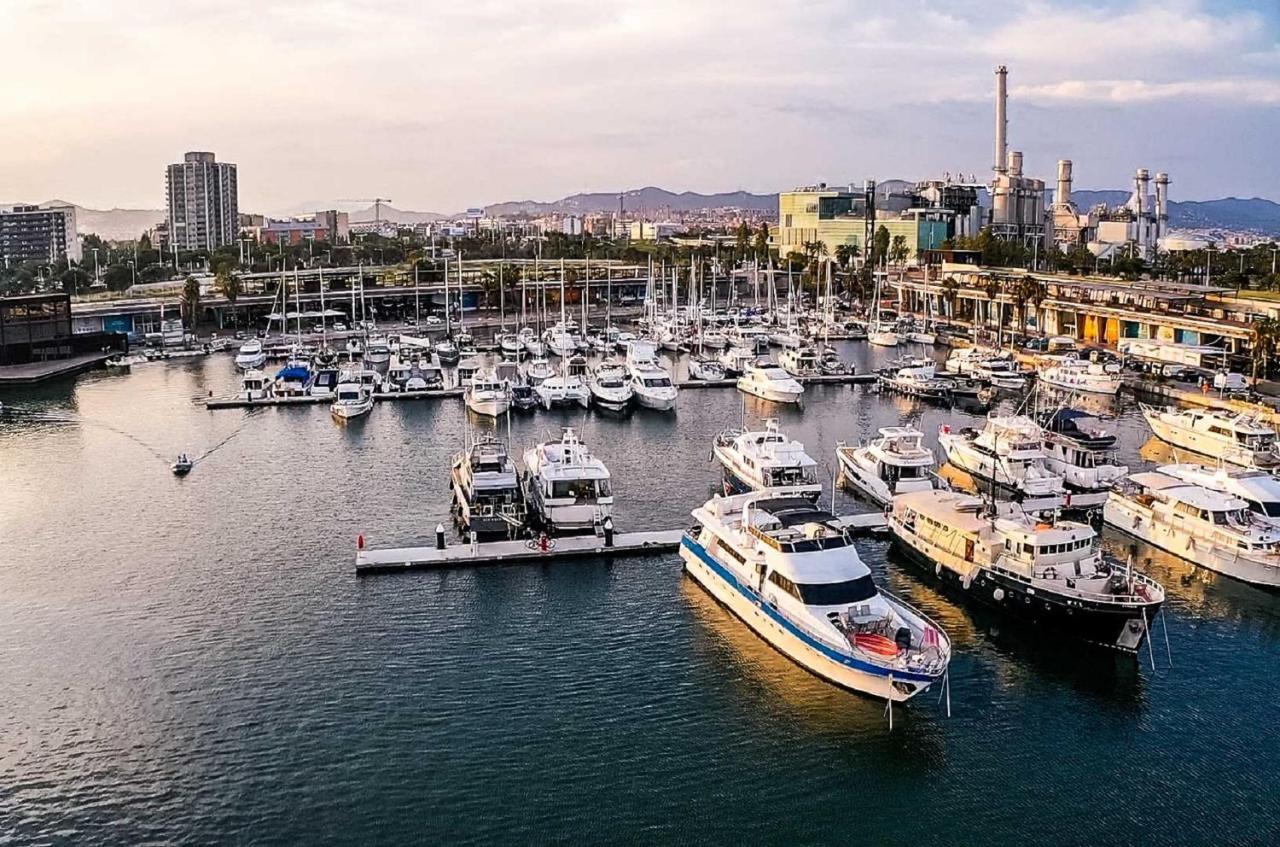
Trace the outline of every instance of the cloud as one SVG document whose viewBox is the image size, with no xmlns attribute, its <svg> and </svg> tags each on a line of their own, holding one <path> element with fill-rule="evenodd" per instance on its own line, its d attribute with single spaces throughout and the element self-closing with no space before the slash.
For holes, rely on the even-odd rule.
<svg viewBox="0 0 1280 847">
<path fill-rule="evenodd" d="M 0 83 L 11 133 L 0 134 L 0 181 L 21 196 L 67 195 L 86 203 L 154 205 L 161 200 L 163 165 L 188 149 L 211 149 L 239 166 L 245 207 L 290 208 L 300 196 L 362 196 L 390 192 L 402 206 L 449 209 L 512 197 L 554 197 L 579 189 L 609 190 L 647 182 L 703 190 L 743 187 L 771 189 L 820 176 L 923 175 L 933 168 L 980 170 L 988 158 L 993 65 L 1010 65 L 1014 132 L 1028 138 L 1030 109 L 1067 109 L 1104 133 L 1114 110 L 1175 101 L 1188 109 L 1253 109 L 1276 104 L 1280 75 L 1275 22 L 1252 9 L 1222 10 L 1210 2 L 958 0 L 901 4 L 853 0 L 654 0 L 641 4 L 609 4 L 591 0 L 420 2 L 413 0 L 168 0 L 9 0 L 0 49 L 12 66 L 40 68 L 20 85 L 12 74 Z M 1214 150 L 1203 150 L 1206 167 L 1223 167 Z"/>
</svg>

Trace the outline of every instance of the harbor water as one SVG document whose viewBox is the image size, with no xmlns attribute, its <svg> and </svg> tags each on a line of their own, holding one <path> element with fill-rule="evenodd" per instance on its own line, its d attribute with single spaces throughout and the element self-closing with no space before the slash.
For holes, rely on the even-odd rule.
<svg viewBox="0 0 1280 847">
<path fill-rule="evenodd" d="M 198 400 L 235 391 L 238 381 L 230 356 L 160 363 L 0 395 L 0 844 L 256 843 L 640 843 L 1259 844 L 1280 841 L 1280 740 L 1275 732 L 1280 598 L 1141 547 L 1138 563 L 1168 588 L 1164 625 L 1139 658 L 1090 652 L 969 608 L 924 586 L 879 537 L 857 542 L 880 582 L 942 623 L 954 641 L 950 718 L 934 692 L 895 710 L 892 732 L 882 703 L 831 688 L 770 649 L 682 573 L 678 554 L 360 577 L 352 571 L 357 535 L 380 547 L 432 543 L 436 523 L 448 521 L 447 467 L 471 424 L 459 399 L 379 404 L 367 418 L 337 426 L 323 405 L 207 412 Z M 864 386 L 810 386 L 802 410 L 772 407 L 725 388 L 682 392 L 678 413 L 540 412 L 511 419 L 514 454 L 571 424 L 612 470 L 619 530 L 682 527 L 720 481 L 708 451 L 716 431 L 772 416 L 824 466 L 828 498 L 837 440 L 856 442 L 883 426 L 914 422 L 935 448 L 938 426 L 972 424 L 979 416 L 876 394 Z M 1172 459 L 1150 436 L 1131 399 L 1115 406 L 1123 460 L 1136 469 Z M 167 465 L 181 451 L 201 458 L 189 478 L 175 479 Z M 863 370 L 887 355 L 861 343 L 843 345 Z M 835 494 L 838 513 L 872 508 L 847 494 Z M 1127 540 L 1106 534 L 1107 545 L 1123 556 Z"/>
</svg>

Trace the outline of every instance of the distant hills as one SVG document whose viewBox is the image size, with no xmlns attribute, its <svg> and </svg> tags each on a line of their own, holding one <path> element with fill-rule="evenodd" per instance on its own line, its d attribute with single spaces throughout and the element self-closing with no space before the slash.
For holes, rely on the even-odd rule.
<svg viewBox="0 0 1280 847">
<path fill-rule="evenodd" d="M 1179 229 L 1215 229 L 1280 236 L 1280 204 L 1264 198 L 1227 198 L 1210 201 L 1170 201 L 1170 226 Z M 716 208 L 733 207 L 769 212 L 777 210 L 778 195 L 739 191 L 708 194 L 670 191 L 651 186 L 622 192 L 623 206 L 628 214 L 642 213 L 652 217 Z M 77 205 L 77 225 L 81 233 L 95 233 L 109 240 L 131 240 L 166 217 L 163 209 L 90 209 Z M 591 214 L 618 210 L 617 192 L 578 193 L 553 201 L 511 201 L 484 206 L 486 215 Z M 383 203 L 379 209 L 382 219 L 408 225 L 456 218 L 462 215 L 400 209 Z M 1129 190 L 1074 190 L 1073 199 L 1082 210 L 1100 203 L 1116 206 L 1128 202 Z M 319 202 L 308 203 L 309 209 L 348 208 L 352 224 L 375 220 L 375 207 L 351 208 L 352 203 Z M 880 182 L 881 187 L 906 185 L 900 180 Z M 53 200 L 39 205 L 75 205 Z"/>
</svg>

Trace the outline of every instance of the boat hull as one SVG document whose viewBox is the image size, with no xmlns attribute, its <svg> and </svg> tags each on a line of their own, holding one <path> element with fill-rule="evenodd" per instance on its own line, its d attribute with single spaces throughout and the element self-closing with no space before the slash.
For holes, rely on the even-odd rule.
<svg viewBox="0 0 1280 847">
<path fill-rule="evenodd" d="M 952 435 L 941 435 L 939 441 L 949 462 L 961 470 L 983 481 L 1024 496 L 1033 497 L 1044 497 L 1061 496 L 1064 492 L 1061 478 L 1055 477 L 1029 480 L 1012 476 L 999 467 L 995 458 L 988 454 L 975 449 L 960 436 Z"/>
<path fill-rule="evenodd" d="M 774 403 L 793 404 L 800 403 L 803 392 L 785 391 L 773 388 L 759 386 L 743 380 L 738 380 L 738 388 L 745 393 Z"/>
<path fill-rule="evenodd" d="M 1109 525 L 1145 543 L 1197 565 L 1245 583 L 1274 590 L 1280 588 L 1280 559 L 1273 564 L 1251 558 L 1241 558 L 1232 550 L 1213 543 L 1209 540 L 1183 531 L 1175 532 L 1171 530 L 1166 519 L 1155 517 L 1152 511 L 1135 503 L 1127 498 L 1113 495 L 1106 502 L 1103 508 L 1103 520 Z"/>
<path fill-rule="evenodd" d="M 506 398 L 493 398 L 491 399 L 468 399 L 466 405 L 470 411 L 478 415 L 490 417 L 499 417 L 505 414 L 510 407 L 510 400 Z"/>
<path fill-rule="evenodd" d="M 646 393 L 639 391 L 635 391 L 633 395 L 637 405 L 641 407 L 657 411 L 669 411 L 674 410 L 677 404 L 677 396 L 673 395 L 657 395 Z"/>
<path fill-rule="evenodd" d="M 977 568 L 971 577 L 935 562 L 913 537 L 900 535 L 891 524 L 893 546 L 921 575 L 954 596 L 999 611 L 1002 615 L 1026 625 L 1054 631 L 1088 644 L 1130 654 L 1136 653 L 1149 633 L 1150 624 L 1162 604 L 1156 601 L 1140 607 L 1099 604 L 1073 597 L 1060 597 L 1037 591 L 1012 577 L 984 568 Z"/>
<path fill-rule="evenodd" d="M 722 566 L 695 540 L 686 535 L 682 540 L 681 551 L 685 572 L 764 641 L 801 667 L 833 685 L 857 693 L 897 702 L 903 702 L 926 690 L 942 677 L 907 673 L 894 673 L 839 653 L 801 630 L 766 603 L 760 601 L 759 595 Z"/>
<path fill-rule="evenodd" d="M 1160 439 L 1176 447 L 1188 450 L 1242 467 L 1253 469 L 1274 470 L 1277 465 L 1269 457 L 1259 460 L 1258 455 L 1250 451 L 1240 451 L 1233 442 L 1190 427 L 1181 426 L 1164 418 L 1159 411 L 1144 408 L 1143 413 L 1154 434 Z"/>
</svg>

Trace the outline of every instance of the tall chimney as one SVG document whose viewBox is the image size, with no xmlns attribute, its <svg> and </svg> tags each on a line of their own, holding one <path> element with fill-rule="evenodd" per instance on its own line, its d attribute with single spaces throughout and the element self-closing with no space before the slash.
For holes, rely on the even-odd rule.
<svg viewBox="0 0 1280 847">
<path fill-rule="evenodd" d="M 1139 247 L 1145 251 L 1147 230 L 1146 223 L 1146 193 L 1149 180 L 1149 170 L 1140 168 L 1135 171 L 1134 184 L 1136 226 L 1135 239 Z"/>
<path fill-rule="evenodd" d="M 1058 161 L 1057 189 L 1055 195 L 1055 205 L 1066 207 L 1071 204 L 1072 177 L 1072 161 L 1063 159 Z"/>
<path fill-rule="evenodd" d="M 995 147 L 995 159 L 994 170 L 998 173 L 1005 173 L 1007 158 L 1007 67 L 1001 64 L 995 71 L 996 78 Z"/>
<path fill-rule="evenodd" d="M 1168 211 L 1167 207 L 1169 179 L 1168 174 L 1164 172 L 1158 172 L 1155 177 L 1156 227 L 1157 238 L 1162 238 L 1167 235 L 1168 219 Z"/>
<path fill-rule="evenodd" d="M 1007 170 L 1010 176 L 1022 176 L 1022 171 L 1023 155 L 1021 151 L 1009 151 L 1008 158 Z"/>
</svg>

